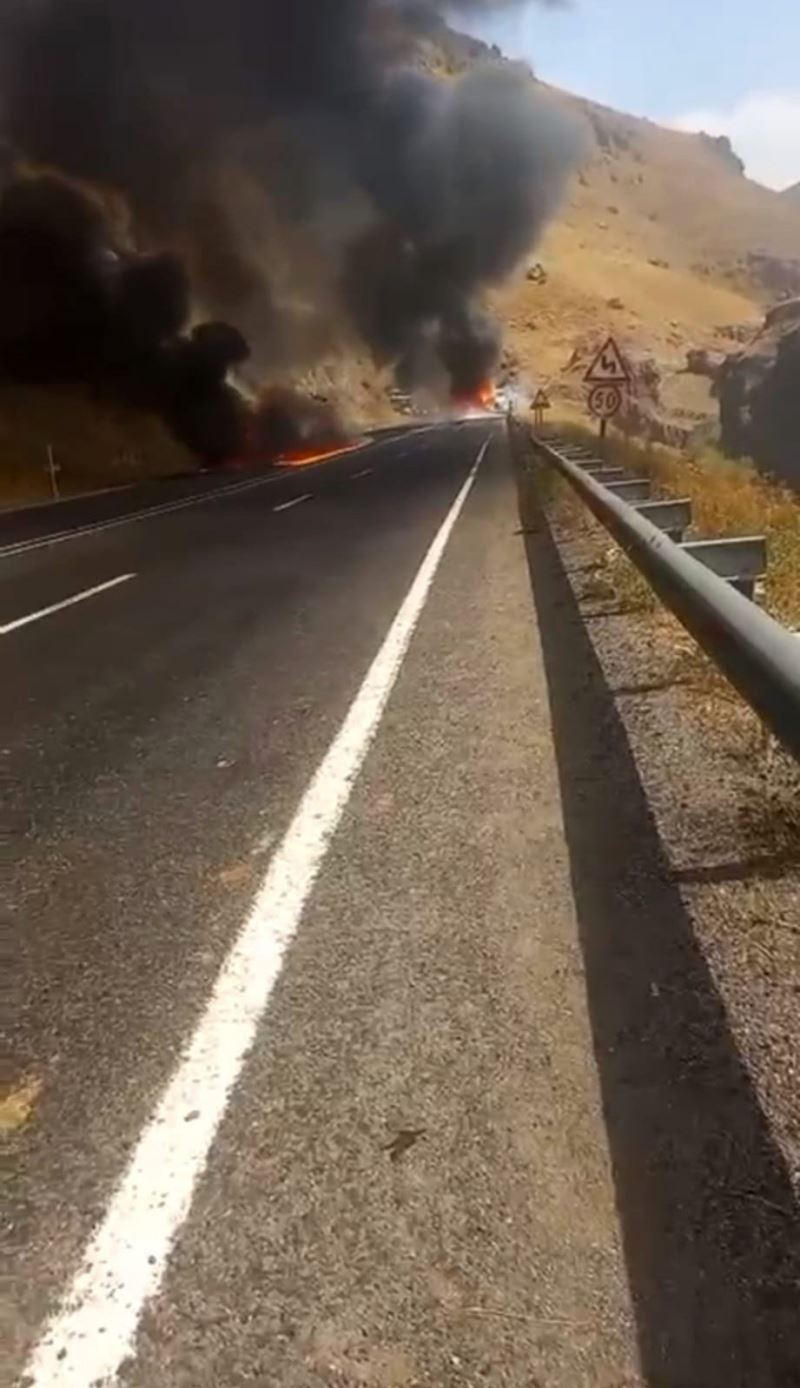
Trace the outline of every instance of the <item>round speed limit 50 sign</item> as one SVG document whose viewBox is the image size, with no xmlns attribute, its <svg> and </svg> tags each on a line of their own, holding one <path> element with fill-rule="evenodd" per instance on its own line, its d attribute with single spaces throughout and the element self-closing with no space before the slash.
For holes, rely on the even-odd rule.
<svg viewBox="0 0 800 1388">
<path fill-rule="evenodd" d="M 622 394 L 619 387 L 612 385 L 595 385 L 590 391 L 588 399 L 589 411 L 598 419 L 610 419 L 618 413 L 622 405 Z"/>
</svg>

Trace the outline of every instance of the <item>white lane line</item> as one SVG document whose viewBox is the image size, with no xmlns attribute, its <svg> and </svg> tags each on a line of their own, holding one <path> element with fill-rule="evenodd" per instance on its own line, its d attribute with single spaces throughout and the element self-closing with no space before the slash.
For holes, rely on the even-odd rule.
<svg viewBox="0 0 800 1388">
<path fill-rule="evenodd" d="M 259 487 L 278 483 L 282 475 L 260 478 L 219 488 L 197 495 L 143 509 L 104 521 L 93 522 L 49 535 L 14 543 L 0 549 L 0 559 L 12 557 L 24 553 L 136 522 L 152 517 L 171 513 L 247 491 Z"/>
<path fill-rule="evenodd" d="M 291 499 L 274 507 L 272 512 L 277 513 L 290 509 L 308 500 L 312 499 L 312 494 L 308 493 Z"/>
<path fill-rule="evenodd" d="M 122 1363 L 134 1353 L 136 1333 L 144 1306 L 159 1291 L 173 1241 L 189 1212 L 194 1187 L 204 1170 L 212 1143 L 263 1016 L 297 926 L 401 668 L 449 538 L 467 498 L 488 444 L 487 440 L 444 519 L 339 730 L 305 792 L 289 828 L 276 851 L 247 918 L 222 967 L 207 1006 L 154 1113 L 139 1138 L 125 1174 L 84 1253 L 82 1262 L 54 1317 L 47 1324 L 24 1372 L 29 1388 L 86 1388 L 91 1385 L 113 1386 Z"/>
<path fill-rule="evenodd" d="M 350 480 L 358 480 L 372 474 L 374 469 L 370 467 L 362 470 L 354 474 L 352 474 Z"/>
<path fill-rule="evenodd" d="M 13 631 L 67 608 L 77 604 L 128 581 L 136 577 L 136 573 L 126 573 L 86 590 L 80 592 L 66 599 L 0 626 L 0 635 L 6 635 Z"/>
<path fill-rule="evenodd" d="M 284 471 L 274 475 L 247 480 L 167 503 L 145 508 L 103 521 L 92 522 L 48 535 L 15 542 L 0 548 L 0 560 L 68 541 L 156 516 L 167 514 L 228 497 L 259 487 L 276 484 L 287 477 Z M 362 444 L 342 455 L 344 457 L 367 448 L 386 449 L 395 443 L 395 439 L 379 440 Z M 306 466 L 308 471 L 329 466 L 333 459 L 326 459 Z M 68 500 L 78 501 L 84 498 L 76 497 Z"/>
</svg>

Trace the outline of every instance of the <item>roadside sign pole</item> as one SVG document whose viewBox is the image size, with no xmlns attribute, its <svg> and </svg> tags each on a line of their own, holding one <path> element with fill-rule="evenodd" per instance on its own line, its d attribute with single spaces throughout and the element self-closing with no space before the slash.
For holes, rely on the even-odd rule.
<svg viewBox="0 0 800 1388">
<path fill-rule="evenodd" d="M 54 454 L 53 447 L 50 443 L 47 447 L 48 469 L 51 487 L 52 495 L 55 500 L 59 500 L 60 496 L 57 478 L 57 467 L 54 460 Z"/>
<path fill-rule="evenodd" d="M 531 406 L 534 416 L 534 427 L 540 429 L 544 424 L 545 416 L 545 412 L 551 408 L 551 403 L 547 392 L 541 387 L 537 392 Z"/>
</svg>

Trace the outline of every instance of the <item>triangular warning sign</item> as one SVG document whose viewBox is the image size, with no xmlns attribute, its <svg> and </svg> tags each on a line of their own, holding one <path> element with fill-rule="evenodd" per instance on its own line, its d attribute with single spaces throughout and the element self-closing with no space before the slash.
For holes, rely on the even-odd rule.
<svg viewBox="0 0 800 1388">
<path fill-rule="evenodd" d="M 547 394 L 544 389 L 539 389 L 533 401 L 532 409 L 550 409 L 550 402 Z"/>
<path fill-rule="evenodd" d="M 625 384 L 629 379 L 629 371 L 622 355 L 613 337 L 609 337 L 602 347 L 597 353 L 584 377 L 585 382 L 593 384 Z"/>
</svg>

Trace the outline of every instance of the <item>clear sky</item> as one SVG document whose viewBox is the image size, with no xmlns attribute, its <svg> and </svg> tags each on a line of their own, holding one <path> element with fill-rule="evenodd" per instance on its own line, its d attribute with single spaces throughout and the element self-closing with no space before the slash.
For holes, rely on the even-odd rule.
<svg viewBox="0 0 800 1388">
<path fill-rule="evenodd" d="M 499 45 L 507 53 L 526 58 L 543 79 L 609 105 L 665 123 L 729 134 L 753 177 L 778 188 L 800 180 L 800 0 L 620 0 L 574 0 L 558 8 L 522 2 L 502 6 L 495 16 L 460 16 L 457 22 Z"/>
</svg>

